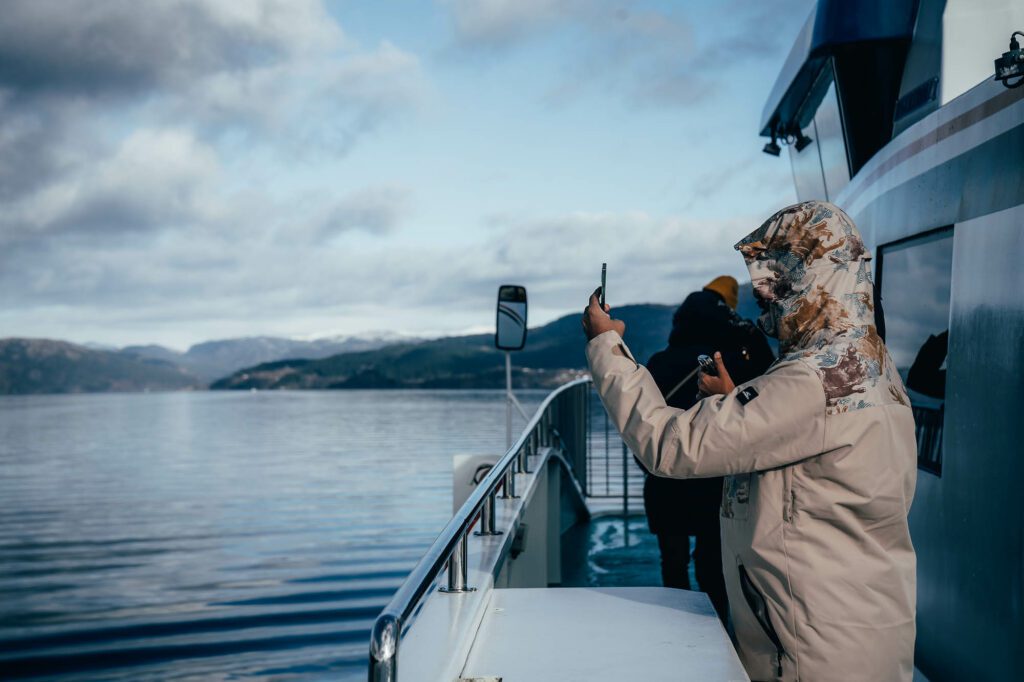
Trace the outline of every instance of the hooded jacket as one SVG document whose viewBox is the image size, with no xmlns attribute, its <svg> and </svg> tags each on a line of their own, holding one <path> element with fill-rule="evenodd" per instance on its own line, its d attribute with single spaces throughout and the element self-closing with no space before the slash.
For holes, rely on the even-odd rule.
<svg viewBox="0 0 1024 682">
<path fill-rule="evenodd" d="M 824 202 L 805 202 L 780 211 L 736 245 L 746 261 L 762 311 L 758 324 L 780 343 L 780 359 L 763 375 L 736 387 L 729 395 L 708 397 L 686 411 L 667 406 L 648 371 L 636 363 L 616 332 L 603 333 L 588 343 L 587 355 L 595 385 L 608 412 L 640 461 L 653 473 L 676 478 L 727 475 L 722 500 L 723 565 L 739 655 L 753 680 L 912 680 L 915 630 L 915 560 L 907 519 L 916 481 L 916 445 L 913 418 L 903 384 L 874 325 L 870 257 L 852 221 L 839 208 Z"/>
</svg>

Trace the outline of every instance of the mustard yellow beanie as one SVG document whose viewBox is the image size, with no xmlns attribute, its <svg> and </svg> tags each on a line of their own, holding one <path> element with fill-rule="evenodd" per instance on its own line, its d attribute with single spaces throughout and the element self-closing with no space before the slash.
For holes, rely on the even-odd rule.
<svg viewBox="0 0 1024 682">
<path fill-rule="evenodd" d="M 729 307 L 735 310 L 738 303 L 738 283 L 736 279 L 728 275 L 724 275 L 715 278 L 702 288 L 707 291 L 713 291 L 721 296 Z"/>
</svg>

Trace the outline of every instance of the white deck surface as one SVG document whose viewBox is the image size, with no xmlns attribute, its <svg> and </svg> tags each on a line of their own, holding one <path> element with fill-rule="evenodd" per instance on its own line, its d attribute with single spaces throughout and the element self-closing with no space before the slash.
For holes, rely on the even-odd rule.
<svg viewBox="0 0 1024 682">
<path fill-rule="evenodd" d="M 705 594 L 651 586 L 620 588 L 494 589 L 461 678 L 501 678 L 503 682 L 585 681 L 590 682 L 632 680 L 699 680 L 703 682 L 748 681 L 747 677 Z"/>
</svg>

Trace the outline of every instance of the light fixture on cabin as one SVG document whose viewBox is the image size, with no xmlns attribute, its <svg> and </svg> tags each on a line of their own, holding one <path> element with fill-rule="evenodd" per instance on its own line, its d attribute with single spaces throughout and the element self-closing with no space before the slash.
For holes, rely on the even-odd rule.
<svg viewBox="0 0 1024 682">
<path fill-rule="evenodd" d="M 780 134 L 780 127 L 777 121 L 771 126 L 771 138 L 770 142 L 765 144 L 761 151 L 767 154 L 778 157 L 780 155 L 781 149 L 777 141 Z"/>
<path fill-rule="evenodd" d="M 1016 31 L 1010 36 L 1009 51 L 1004 53 L 1000 58 L 994 60 L 995 70 L 995 79 L 1000 81 L 1008 88 L 1020 87 L 1024 82 L 1024 51 L 1021 50 L 1020 45 L 1015 36 L 1024 36 L 1024 31 Z M 1016 82 L 1009 82 L 1013 78 L 1017 78 Z"/>
<path fill-rule="evenodd" d="M 794 144 L 795 148 L 798 153 L 802 151 L 813 141 L 810 137 L 806 136 L 802 131 L 796 134 L 796 138 Z"/>
</svg>

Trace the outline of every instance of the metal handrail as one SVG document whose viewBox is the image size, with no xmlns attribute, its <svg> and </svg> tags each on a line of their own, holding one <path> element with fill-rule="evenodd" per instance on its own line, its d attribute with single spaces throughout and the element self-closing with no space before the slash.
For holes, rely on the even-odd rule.
<svg viewBox="0 0 1024 682">
<path fill-rule="evenodd" d="M 528 444 L 535 450 L 535 431 L 541 446 L 549 445 L 552 431 L 550 409 L 558 398 L 578 386 L 590 384 L 591 378 L 581 378 L 562 385 L 547 396 L 519 437 L 479 484 L 441 532 L 377 618 L 371 633 L 369 657 L 369 681 L 374 682 L 394 682 L 397 678 L 397 655 L 403 627 L 446 566 L 448 570 L 447 592 L 465 592 L 474 589 L 466 586 L 467 534 L 480 513 L 484 534 L 494 533 L 494 497 L 500 484 L 506 481 L 507 493 L 514 495 L 508 480 L 527 463 L 521 461 L 521 455 Z"/>
</svg>

